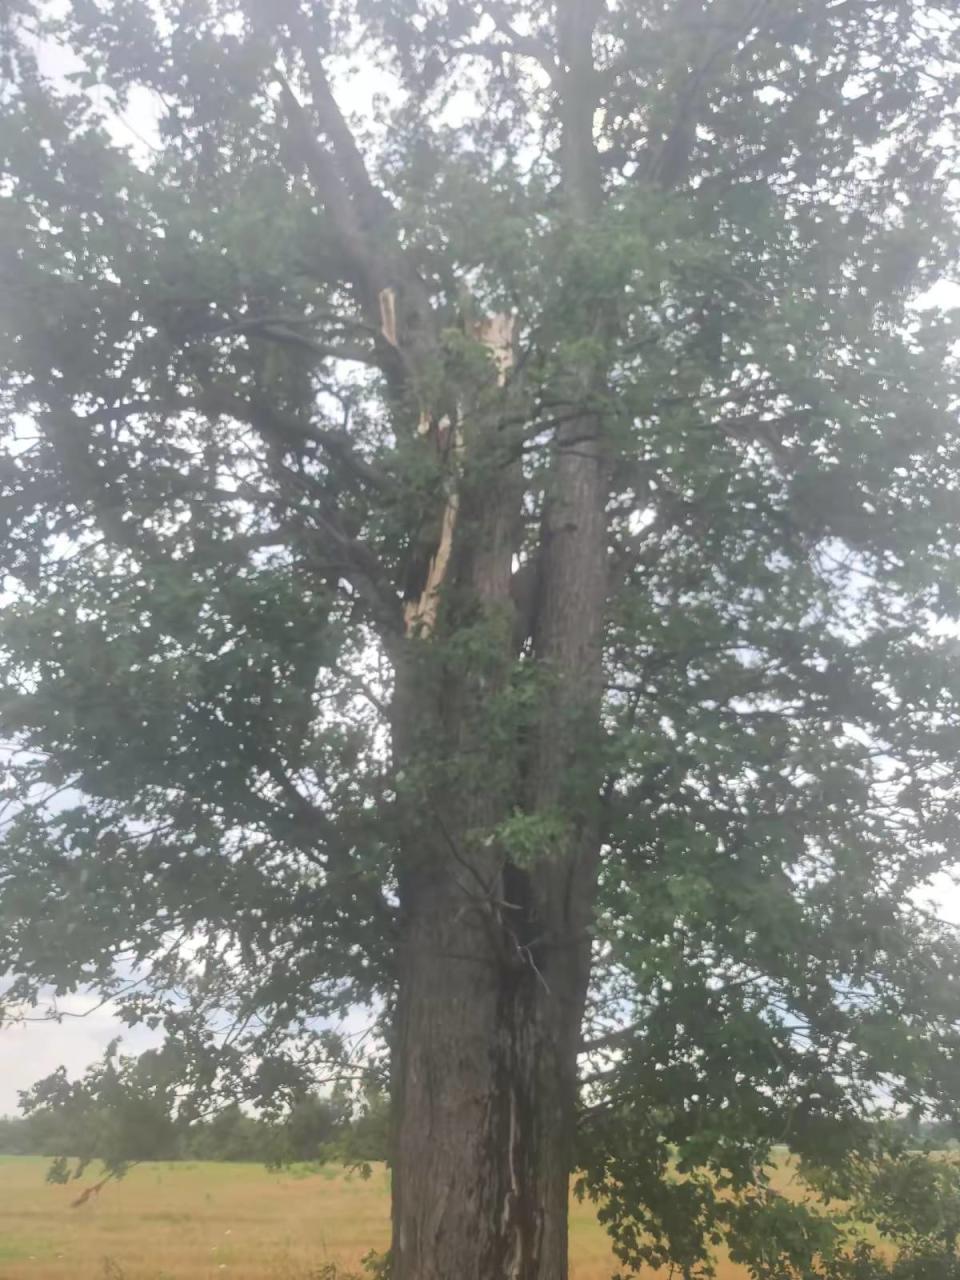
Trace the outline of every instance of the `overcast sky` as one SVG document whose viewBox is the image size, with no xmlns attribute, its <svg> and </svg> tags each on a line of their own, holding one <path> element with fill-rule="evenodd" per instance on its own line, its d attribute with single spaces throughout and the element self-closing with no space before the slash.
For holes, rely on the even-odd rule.
<svg viewBox="0 0 960 1280">
<path fill-rule="evenodd" d="M 84 1069 L 101 1057 L 109 1042 L 119 1035 L 126 1049 L 134 1053 L 141 1052 L 157 1042 L 159 1036 L 144 1029 L 131 1030 L 120 1024 L 109 1007 L 93 1008 L 98 1002 L 94 997 L 77 997 L 63 1003 L 63 1007 L 83 1017 L 65 1017 L 62 1022 L 36 1022 L 7 1026 L 0 1030 L 0 1115 L 18 1113 L 18 1093 L 64 1065 L 71 1077 L 81 1074 Z"/>
</svg>

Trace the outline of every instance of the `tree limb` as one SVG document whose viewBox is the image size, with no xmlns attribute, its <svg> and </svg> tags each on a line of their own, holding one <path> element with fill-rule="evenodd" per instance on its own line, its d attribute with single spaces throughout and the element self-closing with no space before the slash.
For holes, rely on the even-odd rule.
<svg viewBox="0 0 960 1280">
<path fill-rule="evenodd" d="M 262 401 L 256 402 L 214 388 L 204 392 L 202 402 L 208 411 L 244 422 L 252 427 L 265 439 L 272 442 L 315 442 L 341 466 L 346 474 L 381 493 L 387 494 L 395 492 L 395 485 L 391 476 L 358 454 L 346 432 L 324 428 L 285 413 Z"/>
<path fill-rule="evenodd" d="M 331 218 L 352 278 L 362 288 L 364 309 L 370 312 L 377 290 L 371 276 L 368 250 L 361 227 L 352 208 L 348 191 L 329 152 L 318 142 L 302 105 L 283 75 L 277 71 L 276 78 L 281 90 L 281 97 L 288 124 L 288 137 L 295 155 L 310 177 L 316 192 Z"/>
</svg>

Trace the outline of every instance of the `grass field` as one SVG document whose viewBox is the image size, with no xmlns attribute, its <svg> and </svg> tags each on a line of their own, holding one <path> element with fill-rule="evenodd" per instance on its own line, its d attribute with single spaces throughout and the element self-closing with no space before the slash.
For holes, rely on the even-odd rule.
<svg viewBox="0 0 960 1280">
<path fill-rule="evenodd" d="M 42 1158 L 0 1156 L 0 1280 L 312 1280 L 324 1262 L 355 1269 L 366 1251 L 386 1248 L 388 1233 L 388 1187 L 386 1170 L 379 1166 L 367 1182 L 334 1166 L 269 1172 L 262 1165 L 213 1163 L 144 1164 L 78 1208 L 70 1204 L 94 1177 L 66 1186 L 49 1185 L 44 1178 L 49 1162 Z M 607 1280 L 616 1267 L 606 1239 L 589 1206 L 573 1203 L 571 1223 L 571 1280 Z M 740 1280 L 746 1272 L 730 1264 L 720 1267 L 717 1280 Z M 789 1182 L 786 1168 L 779 1177 Z"/>
<path fill-rule="evenodd" d="M 388 1232 L 387 1174 L 379 1167 L 368 1182 L 333 1167 L 269 1172 L 259 1165 L 198 1163 L 140 1165 L 79 1208 L 70 1207 L 84 1183 L 58 1187 L 43 1180 L 49 1161 L 30 1157 L 0 1157 L 0 1280 L 204 1280 L 306 1280 L 324 1262 L 356 1267 L 366 1250 L 386 1248 Z M 606 1280 L 614 1268 L 603 1232 L 587 1206 L 574 1205 L 572 1228 L 573 1280 Z"/>
</svg>

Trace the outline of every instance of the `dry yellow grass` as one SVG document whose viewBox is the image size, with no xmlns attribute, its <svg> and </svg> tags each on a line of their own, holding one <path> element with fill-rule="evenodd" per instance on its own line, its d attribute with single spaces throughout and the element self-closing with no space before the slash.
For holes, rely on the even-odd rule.
<svg viewBox="0 0 960 1280">
<path fill-rule="evenodd" d="M 304 1280 L 324 1262 L 355 1268 L 366 1250 L 385 1248 L 388 1234 L 387 1173 L 379 1167 L 368 1182 L 334 1168 L 269 1172 L 257 1165 L 193 1163 L 141 1165 L 80 1208 L 71 1208 L 79 1185 L 53 1186 L 45 1182 L 46 1160 L 28 1157 L 0 1157 L 0 1280 L 204 1280 Z M 606 1280 L 616 1268 L 606 1240 L 589 1206 L 574 1204 L 571 1225 L 572 1280 Z M 731 1266 L 722 1270 L 720 1280 L 739 1280 L 744 1272 Z"/>
<path fill-rule="evenodd" d="M 366 1250 L 386 1248 L 388 1233 L 387 1174 L 379 1167 L 368 1182 L 334 1168 L 270 1172 L 258 1165 L 190 1163 L 141 1165 L 80 1208 L 71 1208 L 79 1185 L 52 1186 L 43 1180 L 48 1161 L 25 1157 L 0 1158 L 0 1280 L 120 1280 L 276 1280 L 300 1280 L 325 1261 L 356 1268 Z M 612 1259 L 603 1234 L 587 1207 L 576 1205 L 572 1230 L 575 1280 L 599 1280 L 612 1274 Z"/>
</svg>

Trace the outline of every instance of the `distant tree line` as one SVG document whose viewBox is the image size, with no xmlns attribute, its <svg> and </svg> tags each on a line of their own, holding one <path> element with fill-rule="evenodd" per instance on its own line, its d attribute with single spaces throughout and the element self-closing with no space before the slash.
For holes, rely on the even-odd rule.
<svg viewBox="0 0 960 1280">
<path fill-rule="evenodd" d="M 957 1122 L 949 1120 L 925 1120 L 910 1116 L 903 1116 L 887 1123 L 907 1144 L 938 1149 L 956 1147 L 960 1142 L 960 1126 Z"/>
<path fill-rule="evenodd" d="M 279 1121 L 249 1114 L 234 1103 L 210 1118 L 182 1125 L 153 1096 L 126 1100 L 126 1105 L 93 1117 L 87 1111 L 80 1124 L 69 1108 L 52 1106 L 39 1108 L 22 1117 L 0 1117 L 0 1154 L 92 1157 L 91 1136 L 94 1129 L 103 1135 L 103 1146 L 113 1151 L 122 1145 L 124 1161 L 159 1160 L 257 1161 L 273 1164 L 325 1160 L 364 1164 L 385 1158 L 387 1141 L 387 1107 L 385 1097 L 377 1092 L 367 1095 L 359 1106 L 343 1092 L 325 1096 L 308 1094 L 296 1101 Z"/>
<path fill-rule="evenodd" d="M 329 1160 L 363 1164 L 388 1158 L 388 1098 L 377 1090 L 365 1094 L 360 1104 L 344 1090 L 328 1095 L 307 1094 L 294 1103 L 282 1120 L 247 1114 L 237 1103 L 227 1106 L 209 1119 L 181 1125 L 153 1098 L 126 1099 L 126 1105 L 96 1117 L 101 1132 L 108 1125 L 115 1141 L 123 1142 L 125 1160 L 195 1160 L 282 1163 Z M 92 1116 L 86 1111 L 82 1130 L 78 1127 L 76 1114 L 61 1106 L 46 1106 L 19 1117 L 0 1116 L 0 1155 L 90 1155 Z M 904 1116 L 886 1123 L 907 1145 L 936 1149 L 960 1145 L 960 1125 Z"/>
</svg>

